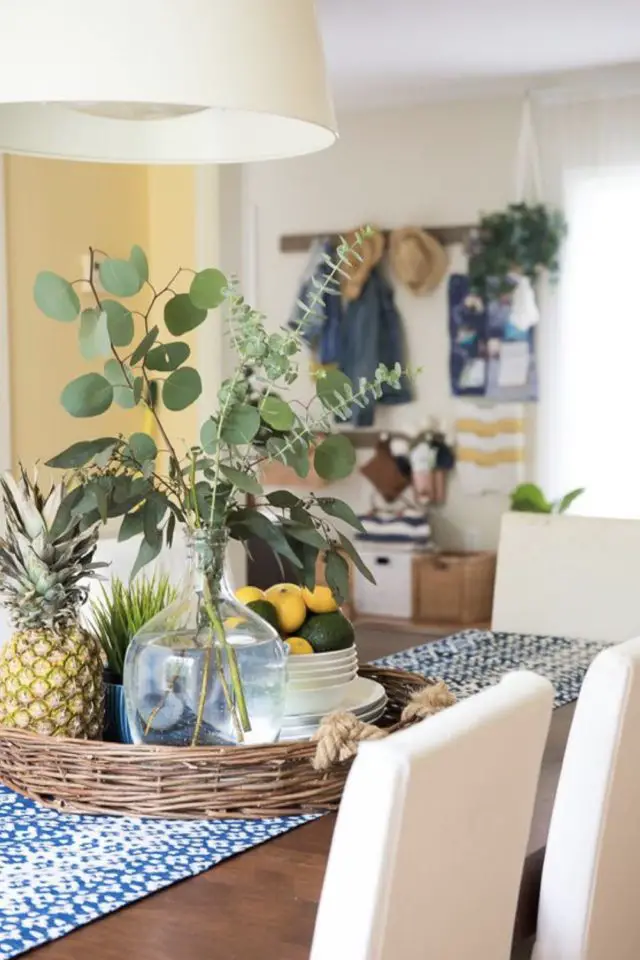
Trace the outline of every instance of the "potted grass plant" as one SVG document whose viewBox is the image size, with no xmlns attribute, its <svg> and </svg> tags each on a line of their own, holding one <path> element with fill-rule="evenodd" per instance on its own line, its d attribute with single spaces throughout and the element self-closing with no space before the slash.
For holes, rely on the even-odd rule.
<svg viewBox="0 0 640 960">
<path fill-rule="evenodd" d="M 104 739 L 128 744 L 132 742 L 122 684 L 125 659 L 129 644 L 143 627 L 175 600 L 177 593 L 168 576 L 160 574 L 149 577 L 140 577 L 128 583 L 113 577 L 108 586 L 102 585 L 100 593 L 89 605 L 89 631 L 102 649 L 107 665 L 104 672 L 105 686 L 105 720 Z"/>
<path fill-rule="evenodd" d="M 62 392 L 61 403 L 72 417 L 98 417 L 114 404 L 127 408 L 143 407 L 153 420 L 154 430 L 98 437 L 76 443 L 50 460 L 48 465 L 65 470 L 72 489 L 61 504 L 61 514 L 79 517 L 81 528 L 116 516 L 121 522 L 119 539 L 141 538 L 134 574 L 172 543 L 177 524 L 186 531 L 193 572 L 175 602 L 142 628 L 129 646 L 124 663 L 124 685 L 134 741 L 183 745 L 274 742 L 283 717 L 286 676 L 284 645 L 272 626 L 235 599 L 224 577 L 224 555 L 229 537 L 244 542 L 258 536 L 296 568 L 305 586 L 314 587 L 317 557 L 323 557 L 327 581 L 339 603 L 348 595 L 349 558 L 367 578 L 373 579 L 344 530 L 361 526 L 350 505 L 332 496 L 296 495 L 287 490 L 265 491 L 259 481 L 263 463 L 285 463 L 304 479 L 312 467 L 327 482 L 345 479 L 355 466 L 355 451 L 347 436 L 333 430 L 335 419 L 348 420 L 353 409 L 380 397 L 384 385 L 397 389 L 406 370 L 379 366 L 373 379 L 353 383 L 340 370 L 319 370 L 308 402 L 301 402 L 292 390 L 300 375 L 299 353 L 305 349 L 303 331 L 326 296 L 337 295 L 368 230 L 361 232 L 352 244 L 342 243 L 327 264 L 326 278 L 311 289 L 296 327 L 268 328 L 264 316 L 245 301 L 236 283 L 212 267 L 197 272 L 180 268 L 163 287 L 151 284 L 146 254 L 136 245 L 127 259 L 115 259 L 91 249 L 88 278 L 70 281 L 48 271 L 38 275 L 33 293 L 40 310 L 56 321 L 78 324 L 82 356 L 103 362 L 102 373 L 93 370 L 71 381 Z M 237 359 L 232 373 L 219 387 L 216 407 L 203 419 L 198 442 L 186 446 L 170 433 L 163 411 L 182 411 L 200 399 L 203 381 L 190 361 L 191 348 L 184 336 L 199 327 L 216 307 L 222 310 L 210 321 L 221 324 Z M 257 402 L 248 372 L 261 392 Z M 95 268 L 99 261 L 100 290 L 95 283 Z M 161 402 L 149 404 L 155 390 Z"/>
</svg>

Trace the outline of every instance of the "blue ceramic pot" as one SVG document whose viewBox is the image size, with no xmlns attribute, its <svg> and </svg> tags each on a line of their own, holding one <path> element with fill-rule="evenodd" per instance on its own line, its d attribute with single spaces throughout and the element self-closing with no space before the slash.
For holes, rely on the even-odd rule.
<svg viewBox="0 0 640 960">
<path fill-rule="evenodd" d="M 105 716 L 104 737 L 105 741 L 129 744 L 133 743 L 130 731 L 125 702 L 124 689 L 121 683 L 112 683 L 109 675 L 105 675 Z"/>
</svg>

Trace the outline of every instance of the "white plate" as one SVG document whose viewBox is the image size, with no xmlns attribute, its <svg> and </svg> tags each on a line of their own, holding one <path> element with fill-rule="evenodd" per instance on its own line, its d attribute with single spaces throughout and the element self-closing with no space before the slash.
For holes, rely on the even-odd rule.
<svg viewBox="0 0 640 960">
<path fill-rule="evenodd" d="M 336 709 L 343 701 L 347 690 L 354 681 L 346 682 L 318 688 L 298 690 L 288 686 L 285 698 L 285 716 L 293 716 L 312 714 L 319 714 L 323 715 Z"/>
<path fill-rule="evenodd" d="M 311 724 L 306 724 L 297 726 L 283 727 L 280 734 L 279 741 L 282 742 L 310 739 L 318 728 L 319 722 Z M 385 713 L 386 703 L 383 703 L 370 713 L 359 717 L 363 722 L 370 723 L 374 723 Z"/>
<path fill-rule="evenodd" d="M 357 657 L 357 650 L 355 644 L 349 647 L 338 651 L 329 651 L 324 653 L 304 654 L 295 654 L 290 656 L 294 661 L 303 663 L 303 662 L 331 664 L 336 661 Z"/>
<path fill-rule="evenodd" d="M 290 725 L 299 726 L 308 723 L 317 723 L 331 710 L 340 710 L 352 712 L 359 716 L 381 703 L 386 703 L 386 693 L 383 686 L 376 681 L 358 676 L 343 689 L 340 700 L 331 708 L 322 708 L 293 715 L 286 705 L 283 727 Z"/>
<path fill-rule="evenodd" d="M 357 666 L 343 671 L 334 673 L 327 676 L 314 676 L 301 678 L 289 675 L 287 686 L 287 690 L 313 690 L 331 686 L 337 684 L 348 683 L 354 679 L 357 673 Z"/>
<path fill-rule="evenodd" d="M 290 655 L 287 661 L 287 665 L 289 672 L 298 675 L 305 675 L 310 674 L 315 675 L 319 673 L 329 673 L 333 671 L 356 665 L 358 664 L 358 659 L 356 654 L 346 658 L 331 662 L 317 661 L 313 659 L 311 655 Z M 300 662 L 304 657 L 304 662 Z"/>
</svg>

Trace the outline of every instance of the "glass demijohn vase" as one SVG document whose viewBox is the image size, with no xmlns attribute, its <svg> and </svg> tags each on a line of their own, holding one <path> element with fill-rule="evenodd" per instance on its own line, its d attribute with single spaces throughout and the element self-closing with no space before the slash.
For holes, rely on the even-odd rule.
<svg viewBox="0 0 640 960">
<path fill-rule="evenodd" d="M 286 650 L 274 627 L 236 600 L 223 572 L 227 538 L 226 531 L 197 530 L 189 539 L 190 571 L 177 599 L 143 627 L 128 647 L 123 678 L 131 734 L 135 743 L 184 746 L 273 743 L 278 739 L 283 717 L 286 687 Z"/>
</svg>

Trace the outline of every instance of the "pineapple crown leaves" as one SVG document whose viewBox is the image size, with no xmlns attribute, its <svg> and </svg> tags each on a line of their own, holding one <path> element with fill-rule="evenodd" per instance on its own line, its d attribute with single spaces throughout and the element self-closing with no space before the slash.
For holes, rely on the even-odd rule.
<svg viewBox="0 0 640 960">
<path fill-rule="evenodd" d="M 14 624 L 19 628 L 60 628 L 76 619 L 80 607 L 87 599 L 88 589 L 84 581 L 102 565 L 93 562 L 98 536 L 97 525 L 83 530 L 81 517 L 64 517 L 61 508 L 66 493 L 63 484 L 54 485 L 46 495 L 42 491 L 35 476 L 33 481 L 21 466 L 19 480 L 7 473 L 0 480 L 0 491 L 5 513 L 5 534 L 0 539 L 0 594 Z"/>
<path fill-rule="evenodd" d="M 312 396 L 306 404 L 291 395 L 300 372 L 299 354 L 306 349 L 304 331 L 325 294 L 334 293 L 370 230 L 362 230 L 353 243 L 341 242 L 308 304 L 302 306 L 294 326 L 273 327 L 243 298 L 236 280 L 211 267 L 197 272 L 180 268 L 164 287 L 151 285 L 145 254 L 134 246 L 128 260 L 112 259 L 100 251 L 100 279 L 106 298 L 93 282 L 96 251 L 90 250 L 89 280 L 70 281 L 49 272 L 39 274 L 34 287 L 35 301 L 45 315 L 60 322 L 78 322 L 79 349 L 86 358 L 104 358 L 103 373 L 87 372 L 66 386 L 60 400 L 71 417 L 97 417 L 114 405 L 145 408 L 153 425 L 149 432 L 79 441 L 49 460 L 47 466 L 72 471 L 74 487 L 63 505 L 87 527 L 100 519 L 121 518 L 119 539 L 142 538 L 132 576 L 158 556 L 164 543 L 170 547 L 177 525 L 214 530 L 226 527 L 231 537 L 245 542 L 258 536 L 312 579 L 318 552 L 336 558 L 346 539 L 316 498 L 300 499 L 293 514 L 276 515 L 276 524 L 265 520 L 263 511 L 270 506 L 260 480 L 262 466 L 268 461 L 284 463 L 305 479 L 312 467 L 327 482 L 344 480 L 356 466 L 355 450 L 346 435 L 332 432 L 336 420 L 348 421 L 352 408 L 376 401 L 385 387 L 398 389 L 405 370 L 380 366 L 371 380 L 354 383 L 340 371 L 327 371 L 314 381 Z M 220 322 L 237 360 L 231 375 L 219 387 L 216 407 L 202 424 L 198 441 L 185 450 L 170 437 L 163 410 L 180 411 L 197 402 L 203 390 L 200 375 L 189 363 L 190 348 L 182 338 L 207 320 L 207 312 L 222 307 Z M 89 285 L 94 303 L 82 311 L 76 287 Z M 133 312 L 125 301 L 134 295 L 145 301 Z M 344 582 L 344 568 L 334 559 L 332 567 Z M 254 500 L 245 507 L 245 494 Z"/>
</svg>

